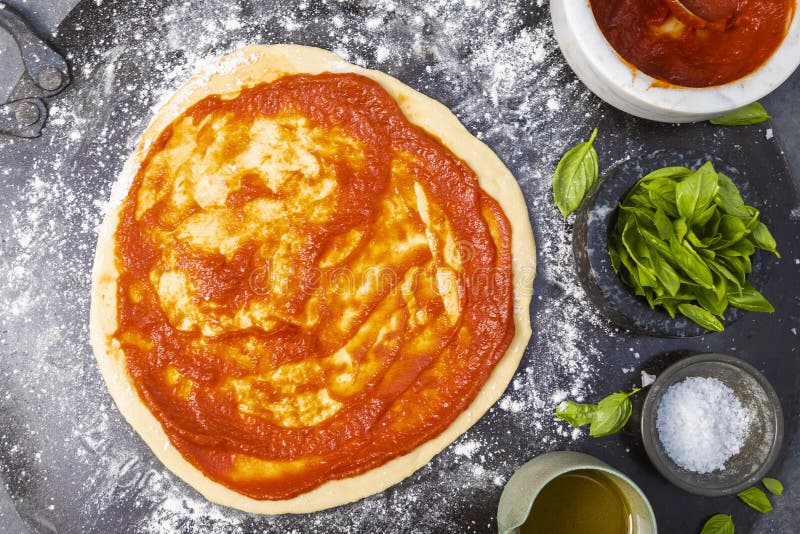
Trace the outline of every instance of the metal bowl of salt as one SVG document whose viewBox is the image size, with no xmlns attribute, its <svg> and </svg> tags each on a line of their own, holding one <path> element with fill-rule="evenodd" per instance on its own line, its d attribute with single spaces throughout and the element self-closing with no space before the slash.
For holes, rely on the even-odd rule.
<svg viewBox="0 0 800 534">
<path fill-rule="evenodd" d="M 757 484 L 767 474 L 778 458 L 782 445 L 784 430 L 783 412 L 776 393 L 762 373 L 738 357 L 709 352 L 682 359 L 665 370 L 650 387 L 642 409 L 641 428 L 645 449 L 653 465 L 671 483 L 691 493 L 706 496 L 719 496 L 735 494 Z M 719 408 L 712 411 L 714 404 L 708 403 L 703 407 L 703 394 L 707 392 L 722 398 Z M 690 426 L 702 421 L 712 426 L 693 433 Z"/>
</svg>

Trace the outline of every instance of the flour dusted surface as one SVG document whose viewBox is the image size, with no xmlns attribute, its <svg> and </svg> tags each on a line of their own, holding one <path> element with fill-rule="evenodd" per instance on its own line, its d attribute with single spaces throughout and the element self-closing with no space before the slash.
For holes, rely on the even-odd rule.
<svg viewBox="0 0 800 534">
<path fill-rule="evenodd" d="M 75 69 L 75 86 L 52 102 L 51 119 L 40 142 L 56 148 L 46 157 L 28 156 L 27 176 L 0 177 L 4 215 L 0 305 L 11 312 L 0 318 L 0 351 L 16 363 L 1 374 L 2 405 L 10 415 L 0 434 L 0 446 L 10 451 L 2 466 L 4 480 L 31 524 L 104 533 L 118 527 L 121 516 L 135 532 L 280 530 L 285 532 L 390 530 L 486 532 L 494 528 L 493 513 L 503 485 L 515 468 L 538 453 L 582 443 L 586 434 L 553 419 L 552 408 L 560 399 L 595 400 L 613 389 L 633 386 L 633 376 L 612 384 L 598 379 L 597 369 L 606 362 L 596 338 L 612 339 L 616 369 L 638 364 L 629 338 L 613 329 L 590 306 L 574 275 L 570 222 L 563 221 L 550 200 L 550 177 L 559 155 L 589 132 L 600 105 L 572 76 L 553 39 L 546 7 L 531 2 L 491 3 L 434 0 L 423 2 L 254 2 L 239 6 L 220 0 L 159 5 L 155 2 L 85 4 L 87 12 L 67 21 L 71 41 L 64 43 Z M 536 232 L 539 266 L 533 304 L 534 332 L 530 347 L 507 393 L 478 425 L 403 484 L 354 504 L 305 517 L 257 518 L 212 505 L 164 470 L 116 411 L 98 375 L 87 340 L 89 274 L 96 236 L 112 183 L 156 107 L 210 54 L 220 55 L 249 42 L 296 42 L 330 48 L 352 62 L 385 71 L 443 102 L 509 165 L 523 188 Z M 2 141 L 3 147 L 25 152 L 23 141 Z M 97 20 L 103 20 L 109 30 L 97 33 Z"/>
</svg>

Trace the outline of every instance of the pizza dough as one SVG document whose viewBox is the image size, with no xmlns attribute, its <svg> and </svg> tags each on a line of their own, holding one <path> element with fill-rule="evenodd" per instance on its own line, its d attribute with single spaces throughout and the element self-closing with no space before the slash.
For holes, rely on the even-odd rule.
<svg viewBox="0 0 800 534">
<path fill-rule="evenodd" d="M 530 336 L 529 307 L 535 270 L 535 249 L 526 206 L 517 182 L 500 160 L 488 147 L 472 136 L 445 107 L 385 74 L 355 66 L 324 50 L 296 45 L 248 46 L 223 58 L 213 58 L 160 109 L 127 162 L 113 190 L 110 207 L 100 231 L 94 268 L 90 324 L 92 345 L 102 374 L 117 405 L 123 415 L 167 467 L 213 502 L 250 512 L 268 514 L 311 512 L 351 502 L 381 491 L 409 476 L 468 429 L 498 400 L 515 372 Z M 437 137 L 442 144 L 471 167 L 477 176 L 481 187 L 500 204 L 512 227 L 515 334 L 507 350 L 474 400 L 442 433 L 408 453 L 371 470 L 349 478 L 329 481 L 308 492 L 290 499 L 275 501 L 252 499 L 212 480 L 185 459 L 172 445 L 162 427 L 140 398 L 126 370 L 125 355 L 113 335 L 117 329 L 117 267 L 114 254 L 114 234 L 119 222 L 120 206 L 149 147 L 165 128 L 193 104 L 209 95 L 234 93 L 245 87 L 271 81 L 288 74 L 316 74 L 325 72 L 352 72 L 374 79 L 393 97 L 409 120 Z"/>
</svg>

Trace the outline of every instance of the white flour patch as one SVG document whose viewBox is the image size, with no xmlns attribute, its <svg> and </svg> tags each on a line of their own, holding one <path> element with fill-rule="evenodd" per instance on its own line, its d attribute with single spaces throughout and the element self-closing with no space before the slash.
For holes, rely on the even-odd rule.
<svg viewBox="0 0 800 534">
<path fill-rule="evenodd" d="M 596 313 L 578 283 L 572 258 L 571 221 L 564 222 L 551 202 L 551 173 L 563 151 L 590 133 L 584 117 L 600 104 L 569 73 L 552 35 L 547 8 L 541 3 L 499 3 L 488 6 L 475 0 L 434 0 L 400 3 L 388 1 L 343 2 L 265 3 L 247 11 L 225 0 L 172 3 L 162 9 L 141 1 L 107 5 L 108 37 L 78 56 L 71 56 L 81 96 L 54 100 L 45 134 L 60 149 L 57 156 L 30 169 L 30 175 L 13 183 L 0 201 L 9 218 L 0 265 L 0 308 L 11 312 L 0 316 L 0 346 L 17 367 L 0 377 L 0 390 L 11 399 L 19 421 L 9 421 L 0 442 L 20 463 L 39 454 L 43 466 L 16 470 L 8 487 L 40 501 L 43 515 L 30 521 L 60 525 L 60 517 L 79 517 L 87 531 L 109 532 L 119 529 L 109 519 L 124 505 L 131 529 L 138 532 L 375 531 L 380 517 L 413 532 L 479 532 L 495 530 L 494 518 L 475 502 L 494 502 L 513 469 L 538 453 L 586 439 L 586 433 L 554 418 L 553 409 L 560 400 L 595 401 L 611 391 L 596 376 L 602 354 L 584 333 L 591 330 L 613 338 L 616 334 Z M 100 378 L 88 344 L 90 272 L 97 230 L 109 200 L 111 185 L 155 110 L 211 55 L 223 55 L 247 43 L 292 42 L 322 46 L 355 63 L 382 70 L 441 100 L 509 165 L 522 186 L 535 226 L 539 262 L 533 308 L 534 335 L 512 384 L 495 407 L 470 432 L 401 485 L 353 505 L 304 517 L 258 518 L 213 505 L 166 471 L 119 416 Z M 206 72 L 230 72 L 236 64 L 216 64 Z M 114 15 L 124 9 L 148 20 Z M 60 480 L 58 485 L 42 484 L 47 478 Z"/>
</svg>

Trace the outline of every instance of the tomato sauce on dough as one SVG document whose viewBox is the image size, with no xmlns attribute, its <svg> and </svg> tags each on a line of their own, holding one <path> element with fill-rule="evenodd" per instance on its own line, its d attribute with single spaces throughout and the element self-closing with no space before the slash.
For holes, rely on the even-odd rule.
<svg viewBox="0 0 800 534">
<path fill-rule="evenodd" d="M 140 396 L 180 453 L 210 478 L 245 495 L 262 500 L 288 499 L 332 480 L 354 476 L 386 463 L 440 434 L 473 400 L 514 337 L 510 225 L 498 203 L 480 188 L 474 172 L 430 134 L 409 122 L 391 96 L 378 83 L 357 74 L 326 74 L 291 75 L 228 95 L 205 97 L 176 119 L 149 149 L 121 210 L 115 240 L 118 277 L 118 328 L 114 336 L 124 352 L 128 372 Z"/>
<path fill-rule="evenodd" d="M 676 0 L 592 0 L 590 4 L 599 28 L 611 45 L 622 58 L 650 76 L 677 86 L 704 87 L 726 84 L 748 75 L 765 63 L 780 45 L 787 33 L 795 8 L 795 0 L 740 0 L 732 4 L 739 6 L 730 18 L 716 19 L 714 14 L 723 12 L 731 0 L 684 1 L 683 6 L 689 8 L 688 15 L 697 14 L 707 18 L 687 16 L 687 10 L 678 8 L 682 4 Z"/>
</svg>

